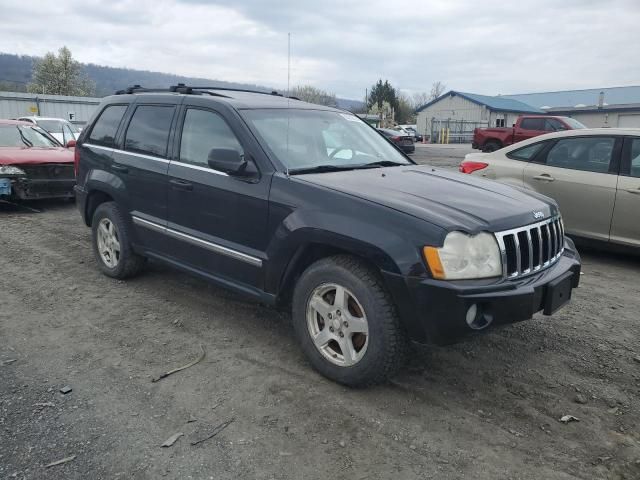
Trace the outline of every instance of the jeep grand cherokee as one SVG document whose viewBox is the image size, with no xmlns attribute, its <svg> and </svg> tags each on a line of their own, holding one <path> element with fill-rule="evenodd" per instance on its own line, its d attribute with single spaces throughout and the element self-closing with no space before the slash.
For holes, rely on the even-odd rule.
<svg viewBox="0 0 640 480">
<path fill-rule="evenodd" d="M 408 341 L 445 344 L 472 332 L 531 318 L 540 309 L 548 316 L 567 302 L 579 281 L 580 259 L 572 242 L 566 238 L 557 204 L 543 196 L 485 180 L 416 164 L 371 127 L 350 113 L 272 94 L 178 85 L 164 92 L 134 87 L 105 98 L 76 145 L 78 206 L 86 224 L 92 228 L 93 247 L 99 267 L 106 275 L 121 279 L 137 274 L 147 258 L 158 260 L 271 305 L 291 307 L 293 325 L 300 344 L 313 367 L 335 381 L 354 386 L 381 382 L 401 367 Z"/>
</svg>

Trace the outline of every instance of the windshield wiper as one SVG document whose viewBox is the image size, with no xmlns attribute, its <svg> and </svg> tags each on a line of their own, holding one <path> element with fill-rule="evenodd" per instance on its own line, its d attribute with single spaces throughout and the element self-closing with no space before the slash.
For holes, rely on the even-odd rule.
<svg viewBox="0 0 640 480">
<path fill-rule="evenodd" d="M 288 173 L 292 175 L 299 174 L 310 173 L 314 173 L 331 172 L 349 170 L 355 169 L 361 167 L 358 165 L 340 165 L 325 164 L 321 165 L 289 169 Z"/>
<path fill-rule="evenodd" d="M 19 127 L 17 127 L 18 131 L 23 142 L 24 143 L 29 147 L 33 147 L 33 143 L 25 137 L 23 133 Z"/>
<path fill-rule="evenodd" d="M 381 160 L 383 161 L 379 161 L 368 163 L 363 164 L 358 166 L 357 168 L 361 169 L 370 168 L 385 167 L 396 166 L 408 166 L 412 164 L 408 163 L 402 163 L 393 161 L 385 160 Z"/>
</svg>

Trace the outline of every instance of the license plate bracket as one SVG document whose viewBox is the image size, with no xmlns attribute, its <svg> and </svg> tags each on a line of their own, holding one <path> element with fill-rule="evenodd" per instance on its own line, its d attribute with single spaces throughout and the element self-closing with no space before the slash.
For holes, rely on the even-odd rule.
<svg viewBox="0 0 640 480">
<path fill-rule="evenodd" d="M 543 315 L 551 315 L 568 303 L 571 297 L 573 286 L 573 272 L 569 271 L 549 283 L 546 287 Z"/>
</svg>

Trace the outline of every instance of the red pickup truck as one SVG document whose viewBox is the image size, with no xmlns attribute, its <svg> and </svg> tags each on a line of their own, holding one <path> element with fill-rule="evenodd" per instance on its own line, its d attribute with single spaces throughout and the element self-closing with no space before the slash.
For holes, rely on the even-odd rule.
<svg viewBox="0 0 640 480">
<path fill-rule="evenodd" d="M 547 133 L 563 130 L 586 128 L 583 124 L 572 118 L 563 116 L 523 115 L 518 117 L 516 122 L 513 127 L 489 128 L 475 128 L 474 133 L 472 148 L 481 150 L 484 152 L 491 152 L 520 141 Z"/>
</svg>

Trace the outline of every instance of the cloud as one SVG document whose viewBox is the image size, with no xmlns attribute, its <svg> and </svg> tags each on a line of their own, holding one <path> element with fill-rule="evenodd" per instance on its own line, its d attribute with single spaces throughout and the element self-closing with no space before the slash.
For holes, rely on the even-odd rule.
<svg viewBox="0 0 640 480">
<path fill-rule="evenodd" d="M 243 0 L 233 2 L 217 0 L 113 0 L 109 2 L 84 0 L 13 2 L 0 0 L 3 14 L 0 18 L 0 52 L 41 55 L 67 44 L 77 59 L 83 62 L 157 71 L 285 88 L 287 79 L 287 32 L 292 34 L 292 84 L 311 84 L 343 96 L 359 99 L 378 78 L 388 78 L 395 86 L 408 92 L 428 91 L 432 82 L 441 79 L 449 88 L 486 94 L 511 93 L 635 84 L 640 76 L 640 67 L 630 56 L 640 43 L 640 4 L 634 0 L 612 0 L 608 2 L 593 0 L 538 0 L 533 6 L 523 6 L 524 2 L 484 1 L 480 3 L 471 0 L 394 3 L 378 0 L 319 0 L 315 2 Z"/>
</svg>

